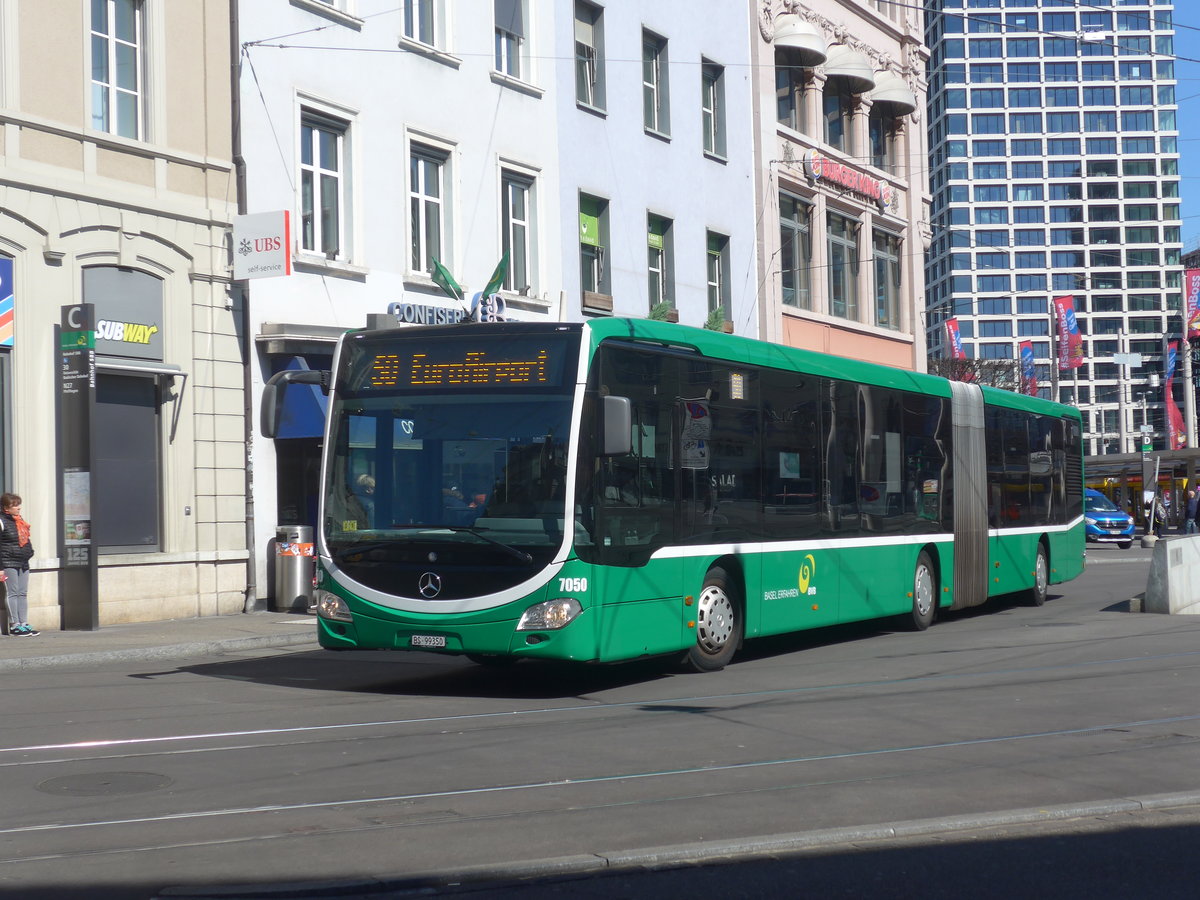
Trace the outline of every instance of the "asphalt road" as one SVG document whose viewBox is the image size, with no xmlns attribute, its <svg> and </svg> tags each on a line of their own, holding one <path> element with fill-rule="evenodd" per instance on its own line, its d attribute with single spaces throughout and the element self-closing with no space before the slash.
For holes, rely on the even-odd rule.
<svg viewBox="0 0 1200 900">
<path fill-rule="evenodd" d="M 1057 885 L 1055 896 L 1107 896 L 1120 896 L 1123 877 L 1154 878 L 1168 897 L 1195 845 L 1200 695 L 1200 620 L 1128 613 L 1128 598 L 1145 587 L 1149 551 L 1090 550 L 1088 571 L 1037 609 L 1004 602 L 944 618 L 921 635 L 877 623 L 750 643 L 734 666 L 710 675 L 683 675 L 659 662 L 595 668 L 526 664 L 499 671 L 427 654 L 278 652 L 231 658 L 6 675 L 0 708 L 0 895 L 25 898 L 117 897 L 248 896 L 274 886 L 277 896 L 300 896 L 299 883 L 349 882 L 339 897 L 438 891 L 507 896 L 493 879 L 522 878 L 522 896 L 689 896 L 703 889 L 729 896 L 1014 896 L 1017 884 Z M 688 868 L 574 881 L 607 865 L 667 866 L 682 859 Z M 1052 880 L 1022 881 L 1034 866 Z M 739 864 L 700 868 L 696 864 L 731 859 Z"/>
</svg>

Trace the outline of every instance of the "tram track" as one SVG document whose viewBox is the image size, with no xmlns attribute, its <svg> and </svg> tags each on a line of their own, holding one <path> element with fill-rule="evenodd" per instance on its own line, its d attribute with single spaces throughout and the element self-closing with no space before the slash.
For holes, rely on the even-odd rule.
<svg viewBox="0 0 1200 900">
<path fill-rule="evenodd" d="M 723 704 L 762 701 L 824 693 L 910 687 L 945 681 L 989 680 L 989 686 L 999 686 L 1006 679 L 1057 672 L 1068 673 L 1111 667 L 1162 663 L 1173 659 L 1200 666 L 1200 650 L 1169 653 L 1111 657 L 1071 662 L 1003 667 L 973 671 L 945 672 L 748 691 L 686 695 L 518 709 L 270 728 L 186 733 L 123 738 L 92 739 L 25 745 L 0 746 L 0 769 L 16 766 L 46 765 L 92 760 L 265 749 L 281 745 L 295 746 L 299 737 L 346 734 L 372 729 L 385 730 L 432 726 L 457 726 L 513 722 L 526 719 L 600 714 L 627 710 L 658 709 L 670 714 L 694 715 L 698 704 Z M 172 746 L 259 737 L 276 739 L 219 746 L 168 748 Z M 67 753 L 76 751 L 80 754 L 17 760 L 17 756 L 50 752 Z M 740 707 L 713 707 L 711 711 L 745 708 Z M 1122 677 L 1126 673 L 1113 671 L 1111 677 Z M 139 752 L 136 748 L 161 747 Z M 112 751 L 98 755 L 87 751 Z"/>
<path fill-rule="evenodd" d="M 604 802 L 588 802 L 548 805 L 523 805 L 499 816 L 575 813 L 616 806 L 653 805 L 749 795 L 763 791 L 803 790 L 817 784 L 823 787 L 905 778 L 920 770 L 920 763 L 889 773 L 874 772 L 857 778 L 771 780 L 770 785 L 752 786 L 741 790 L 664 792 L 641 798 L 639 789 L 627 800 L 613 801 L 607 788 L 614 785 L 629 786 L 642 781 L 702 780 L 717 774 L 806 766 L 877 757 L 920 756 L 988 745 L 1055 740 L 1085 735 L 1127 734 L 1141 730 L 1154 731 L 1200 722 L 1200 714 L 1134 720 L 1100 722 L 1049 731 L 994 734 L 956 740 L 892 746 L 878 746 L 840 752 L 679 767 L 632 770 L 582 777 L 477 785 L 447 790 L 416 791 L 361 797 L 344 796 L 328 800 L 190 809 L 169 814 L 83 819 L 79 821 L 31 822 L 0 827 L 0 842 L 9 843 L 16 838 L 40 835 L 40 840 L 86 830 L 156 829 L 201 820 L 252 819 L 283 814 L 291 824 L 272 833 L 251 827 L 253 834 L 240 838 L 227 835 L 204 842 L 165 840 L 161 843 L 113 848 L 106 852 L 129 852 L 236 841 L 297 837 L 293 816 L 336 810 L 342 814 L 384 806 L 403 806 L 431 802 L 445 804 L 513 794 L 535 795 L 548 792 L 581 791 L 589 795 L 602 794 L 611 798 Z M 412 821 L 378 826 L 333 829 L 345 833 L 382 828 L 430 824 L 424 816 Z M 0 863 L 58 858 L 59 854 L 0 858 Z M 478 820 L 498 818 L 496 813 L 468 814 Z M 312 834 L 328 835 L 329 829 L 320 828 Z"/>
</svg>

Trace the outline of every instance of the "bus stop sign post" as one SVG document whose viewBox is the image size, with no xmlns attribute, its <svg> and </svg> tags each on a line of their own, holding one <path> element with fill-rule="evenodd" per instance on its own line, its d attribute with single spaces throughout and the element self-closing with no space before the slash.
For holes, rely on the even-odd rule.
<svg viewBox="0 0 1200 900">
<path fill-rule="evenodd" d="M 95 330 L 95 309 L 93 304 L 83 303 L 62 307 L 58 336 L 61 355 L 57 381 L 59 479 L 57 504 L 58 546 L 60 565 L 58 576 L 61 627 L 65 630 L 95 630 L 99 629 L 97 563 L 93 531 L 92 488 L 93 456 L 93 429 L 96 385 Z"/>
</svg>

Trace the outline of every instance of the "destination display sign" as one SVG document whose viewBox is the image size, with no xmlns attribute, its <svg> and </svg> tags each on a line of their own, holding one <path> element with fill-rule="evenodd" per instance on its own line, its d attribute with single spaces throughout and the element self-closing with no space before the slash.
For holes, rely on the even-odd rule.
<svg viewBox="0 0 1200 900">
<path fill-rule="evenodd" d="M 419 389 L 460 390 L 555 387 L 562 385 L 568 366 L 569 344 L 561 336 L 509 336 L 500 341 L 437 340 L 404 340 L 355 348 L 360 355 L 351 362 L 350 389 L 364 392 L 393 389 Z"/>
</svg>

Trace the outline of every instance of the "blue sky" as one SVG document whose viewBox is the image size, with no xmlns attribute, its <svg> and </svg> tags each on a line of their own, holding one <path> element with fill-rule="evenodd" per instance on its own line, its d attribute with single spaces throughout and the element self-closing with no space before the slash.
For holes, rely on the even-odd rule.
<svg viewBox="0 0 1200 900">
<path fill-rule="evenodd" d="M 1200 242 L 1200 4 L 1193 0 L 1178 0 L 1175 4 L 1174 21 L 1176 26 L 1175 51 L 1179 59 L 1176 66 L 1178 113 L 1182 206 L 1182 232 L 1184 252 L 1195 248 Z"/>
</svg>

